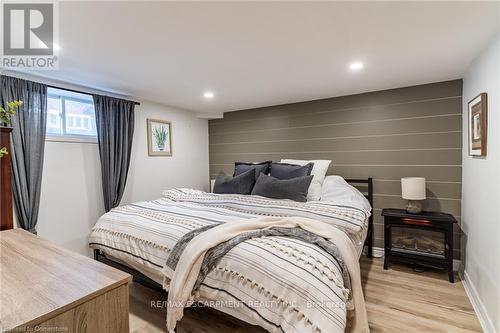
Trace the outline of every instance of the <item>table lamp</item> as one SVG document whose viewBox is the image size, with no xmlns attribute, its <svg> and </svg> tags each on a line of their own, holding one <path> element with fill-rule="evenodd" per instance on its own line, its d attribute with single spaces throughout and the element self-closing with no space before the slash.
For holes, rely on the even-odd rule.
<svg viewBox="0 0 500 333">
<path fill-rule="evenodd" d="M 426 187 L 425 183 L 426 181 L 424 177 L 405 177 L 401 179 L 402 193 L 402 198 L 408 200 L 406 210 L 408 213 L 417 214 L 421 213 L 422 209 L 422 203 L 421 201 L 426 199 Z"/>
</svg>

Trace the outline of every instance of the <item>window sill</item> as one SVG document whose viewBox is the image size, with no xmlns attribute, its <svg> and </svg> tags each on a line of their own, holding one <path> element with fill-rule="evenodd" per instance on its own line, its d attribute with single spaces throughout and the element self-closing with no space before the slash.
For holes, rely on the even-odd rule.
<svg viewBox="0 0 500 333">
<path fill-rule="evenodd" d="M 46 141 L 51 142 L 72 143 L 82 143 L 93 144 L 97 144 L 98 142 L 97 138 L 76 137 L 68 136 L 46 136 L 45 142 Z"/>
</svg>

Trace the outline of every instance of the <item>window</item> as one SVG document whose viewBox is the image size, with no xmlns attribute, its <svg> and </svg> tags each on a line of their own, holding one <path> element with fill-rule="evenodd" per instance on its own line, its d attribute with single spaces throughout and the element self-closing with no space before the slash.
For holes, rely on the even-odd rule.
<svg viewBox="0 0 500 333">
<path fill-rule="evenodd" d="M 73 92 L 61 89 L 52 88 L 48 88 L 47 113 L 47 135 L 49 139 L 60 140 L 76 140 L 81 139 L 95 141 L 97 136 L 94 105 L 92 96 L 85 94 Z"/>
</svg>

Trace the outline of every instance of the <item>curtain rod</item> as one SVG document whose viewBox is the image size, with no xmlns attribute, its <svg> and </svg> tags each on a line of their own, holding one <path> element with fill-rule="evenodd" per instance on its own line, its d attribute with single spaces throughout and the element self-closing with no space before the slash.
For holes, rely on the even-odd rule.
<svg viewBox="0 0 500 333">
<path fill-rule="evenodd" d="M 73 89 L 64 88 L 52 85 L 48 85 L 46 86 L 52 88 L 56 89 L 65 90 L 76 93 L 84 94 L 89 95 L 90 93 L 82 91 L 80 91 Z M 135 101 L 131 101 L 136 105 L 140 105 L 140 103 Z"/>
</svg>

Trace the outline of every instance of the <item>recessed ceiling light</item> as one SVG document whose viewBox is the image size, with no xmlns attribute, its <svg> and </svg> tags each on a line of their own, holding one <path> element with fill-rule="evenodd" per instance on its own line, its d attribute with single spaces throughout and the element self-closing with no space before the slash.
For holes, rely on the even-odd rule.
<svg viewBox="0 0 500 333">
<path fill-rule="evenodd" d="M 205 99 L 213 99 L 214 97 L 214 93 L 210 91 L 205 91 L 203 95 Z"/>
<path fill-rule="evenodd" d="M 364 65 L 362 62 L 356 61 L 358 62 L 353 62 L 349 64 L 349 69 L 352 71 L 358 71 L 362 69 L 363 69 Z"/>
</svg>

